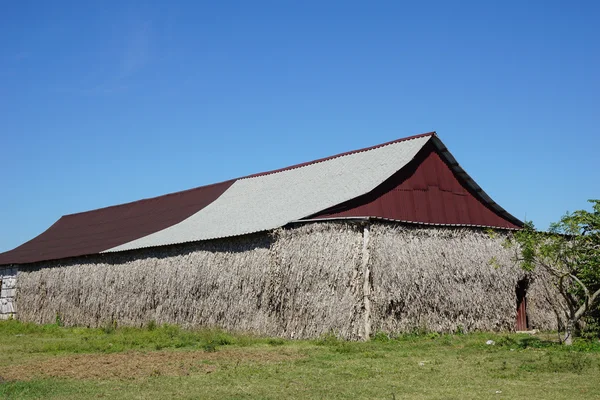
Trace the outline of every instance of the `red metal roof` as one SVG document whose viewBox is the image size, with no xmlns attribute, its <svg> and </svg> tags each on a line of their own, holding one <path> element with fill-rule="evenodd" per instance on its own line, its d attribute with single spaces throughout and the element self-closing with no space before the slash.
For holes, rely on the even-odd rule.
<svg viewBox="0 0 600 400">
<path fill-rule="evenodd" d="M 220 183 L 125 204 L 74 214 L 63 216 L 47 230 L 33 239 L 10 251 L 0 254 L 0 264 L 20 264 L 94 254 L 158 231 L 178 223 L 210 204 L 232 185 L 235 180 Z"/>
<path fill-rule="evenodd" d="M 372 217 L 419 223 L 473 225 L 503 228 L 517 228 L 522 224 L 498 205 L 464 172 L 436 135 L 432 132 L 297 165 L 242 178 L 255 178 L 330 160 L 347 155 L 371 150 L 394 143 L 427 136 L 431 137 L 414 159 L 372 191 L 306 218 Z M 94 254 L 116 247 L 170 227 L 189 218 L 216 200 L 232 186 L 236 180 L 225 182 L 125 204 L 64 216 L 43 233 L 26 243 L 10 251 L 0 254 L 0 265 L 11 264 L 22 264 Z"/>
<path fill-rule="evenodd" d="M 520 227 L 499 215 L 480 199 L 478 195 L 459 177 L 455 174 L 438 153 L 434 145 L 430 143 L 424 147 L 412 162 L 396 173 L 374 190 L 364 195 L 307 218 L 312 219 L 350 217 L 376 217 L 407 222 L 447 225 L 470 225 L 517 229 Z"/>
</svg>

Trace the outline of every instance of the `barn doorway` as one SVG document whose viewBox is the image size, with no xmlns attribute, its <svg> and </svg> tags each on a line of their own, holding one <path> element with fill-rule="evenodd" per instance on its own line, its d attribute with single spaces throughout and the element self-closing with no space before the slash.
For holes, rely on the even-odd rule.
<svg viewBox="0 0 600 400">
<path fill-rule="evenodd" d="M 527 300 L 526 296 L 529 283 L 529 281 L 526 277 L 517 283 L 516 292 L 517 305 L 516 324 L 516 331 L 526 331 L 529 327 L 529 323 L 526 310 Z"/>
</svg>

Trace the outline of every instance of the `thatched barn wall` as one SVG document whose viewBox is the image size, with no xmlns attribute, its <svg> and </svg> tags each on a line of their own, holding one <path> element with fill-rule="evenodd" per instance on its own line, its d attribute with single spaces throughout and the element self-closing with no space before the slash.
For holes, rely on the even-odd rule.
<svg viewBox="0 0 600 400">
<path fill-rule="evenodd" d="M 30 271 L 23 270 L 18 277 L 17 303 L 20 307 L 18 316 L 21 320 L 43 323 L 54 322 L 57 314 L 65 325 L 100 326 L 114 322 L 120 325 L 141 325 L 152 320 L 158 323 L 177 323 L 185 326 L 222 324 L 226 328 L 250 329 L 271 325 L 267 310 L 261 306 L 262 295 L 261 289 L 265 287 L 270 260 L 270 239 L 264 234 L 231 241 L 205 242 L 184 246 L 168 247 L 142 250 L 138 252 L 106 254 L 80 259 L 74 259 L 64 263 L 48 263 Z"/>
<path fill-rule="evenodd" d="M 557 279 L 539 267 L 531 276 L 529 287 L 527 293 L 527 313 L 530 325 L 535 328 L 541 330 L 555 330 L 564 327 L 566 322 L 566 317 L 564 311 L 566 306 L 557 288 Z"/>
<path fill-rule="evenodd" d="M 359 270 L 362 236 L 360 227 L 350 224 L 311 224 L 292 229 L 281 229 L 277 231 L 277 239 L 272 247 L 272 259 L 276 266 L 272 275 L 271 295 L 282 324 L 281 331 L 292 337 L 316 337 L 322 334 L 332 332 L 344 338 L 357 338 L 360 333 L 362 306 L 362 276 Z"/>
<path fill-rule="evenodd" d="M 65 325 L 101 326 L 109 324 L 140 326 L 152 320 L 158 323 L 175 323 L 186 327 L 211 326 L 266 335 L 299 338 L 312 338 L 331 332 L 348 339 L 364 338 L 368 333 L 381 331 L 393 334 L 423 329 L 444 332 L 462 330 L 514 330 L 516 314 L 516 285 L 525 273 L 514 264 L 511 251 L 503 247 L 504 233 L 490 235 L 482 230 L 450 228 L 417 228 L 388 223 L 366 223 L 331 222 L 309 224 L 240 237 L 117 253 L 111 253 L 21 267 L 18 276 L 16 298 L 19 319 L 40 323 L 56 322 L 57 315 Z M 542 296 L 541 278 L 531 280 L 528 310 L 534 328 L 556 328 L 556 318 L 547 292 Z"/>
<path fill-rule="evenodd" d="M 498 232 L 491 234 L 482 230 L 434 228 L 416 228 L 379 224 L 373 226 L 371 244 L 373 299 L 374 306 L 372 319 L 373 329 L 388 332 L 409 332 L 415 330 L 445 332 L 483 330 L 489 331 L 514 330 L 516 317 L 516 285 L 526 274 L 514 262 L 514 250 L 501 246 L 506 238 L 504 234 Z M 531 321 L 541 328 L 556 328 L 556 318 L 549 315 L 545 299 L 541 299 L 528 311 Z"/>
<path fill-rule="evenodd" d="M 115 322 L 119 325 L 141 326 L 151 320 L 161 323 L 174 323 L 186 326 L 218 326 L 226 329 L 292 337 L 314 337 L 330 331 L 338 332 L 340 336 L 352 338 L 357 335 L 353 320 L 359 306 L 354 291 L 356 250 L 361 236 L 352 225 L 340 225 L 320 225 L 278 231 L 273 235 L 265 234 L 179 246 L 143 250 L 128 254 L 106 254 L 68 262 L 40 265 L 19 275 L 18 288 L 19 319 L 40 323 L 55 322 L 57 315 L 65 325 L 100 326 Z"/>
</svg>

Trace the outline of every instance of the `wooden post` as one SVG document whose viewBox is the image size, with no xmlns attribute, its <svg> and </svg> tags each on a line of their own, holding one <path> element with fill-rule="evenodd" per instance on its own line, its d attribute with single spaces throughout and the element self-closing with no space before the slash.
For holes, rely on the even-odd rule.
<svg viewBox="0 0 600 400">
<path fill-rule="evenodd" d="M 371 304 L 370 297 L 371 291 L 369 261 L 369 252 L 368 247 L 369 241 L 370 227 L 368 223 L 364 225 L 363 236 L 362 262 L 363 278 L 363 299 L 364 315 L 363 340 L 368 341 L 371 334 Z"/>
</svg>

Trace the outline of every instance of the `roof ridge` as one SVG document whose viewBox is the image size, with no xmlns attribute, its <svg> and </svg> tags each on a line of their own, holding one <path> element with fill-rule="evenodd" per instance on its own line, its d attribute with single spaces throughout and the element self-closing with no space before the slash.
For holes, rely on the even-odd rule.
<svg viewBox="0 0 600 400">
<path fill-rule="evenodd" d="M 437 136 L 436 130 L 430 132 L 424 133 L 394 140 L 380 144 L 355 150 L 353 150 L 322 158 L 297 164 L 290 166 L 269 171 L 257 173 L 238 178 L 240 180 L 253 178 L 270 175 L 290 170 L 292 170 L 315 164 L 350 155 L 368 151 L 376 149 L 397 143 L 416 139 L 428 136 Z"/>
</svg>

